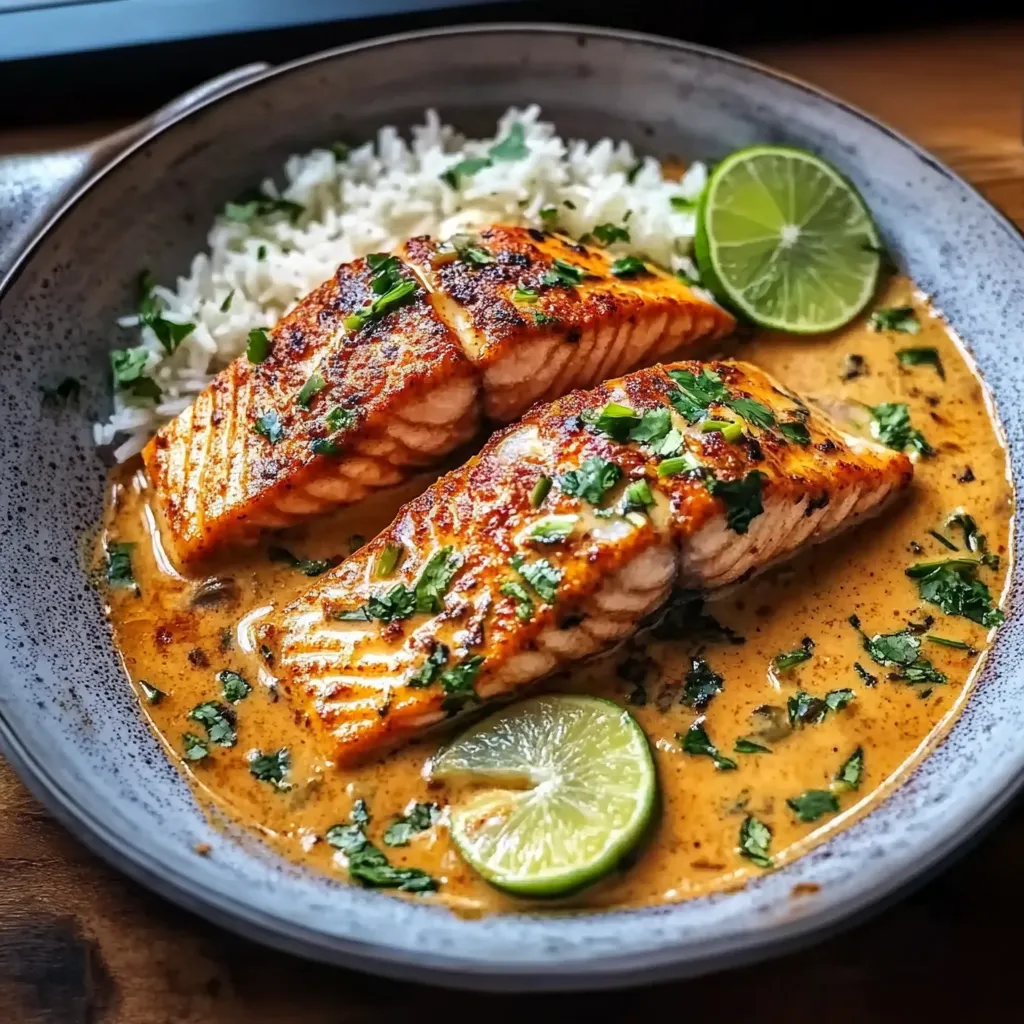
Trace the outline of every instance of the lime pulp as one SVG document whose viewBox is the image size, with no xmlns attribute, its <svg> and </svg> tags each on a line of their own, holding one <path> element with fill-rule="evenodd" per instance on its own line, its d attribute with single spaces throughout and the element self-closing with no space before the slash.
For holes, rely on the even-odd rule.
<svg viewBox="0 0 1024 1024">
<path fill-rule="evenodd" d="M 562 694 L 536 697 L 509 706 L 467 730 L 433 759 L 431 777 L 447 781 L 469 783 L 450 808 L 450 833 L 462 857 L 491 884 L 520 896 L 560 896 L 592 883 L 616 867 L 625 854 L 640 841 L 651 818 L 656 799 L 657 779 L 648 741 L 632 715 L 612 702 L 593 697 Z"/>
<path fill-rule="evenodd" d="M 759 326 L 795 333 L 821 333 L 837 329 L 855 318 L 873 297 L 881 263 L 880 239 L 866 206 L 854 186 L 824 160 L 806 151 L 784 146 L 756 146 L 734 152 L 713 170 L 699 205 L 694 251 L 703 282 L 721 301 Z"/>
</svg>

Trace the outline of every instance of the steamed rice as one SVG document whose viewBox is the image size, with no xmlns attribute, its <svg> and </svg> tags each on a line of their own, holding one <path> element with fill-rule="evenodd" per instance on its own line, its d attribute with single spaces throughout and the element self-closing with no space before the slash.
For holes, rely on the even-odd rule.
<svg viewBox="0 0 1024 1024">
<path fill-rule="evenodd" d="M 547 226 L 554 207 L 557 228 L 579 238 L 601 224 L 627 225 L 631 242 L 615 244 L 616 252 L 635 253 L 671 269 L 696 275 L 689 257 L 695 226 L 694 212 L 672 198 L 694 201 L 705 185 L 706 169 L 693 163 L 680 181 L 667 180 L 655 158 L 638 159 L 628 142 L 563 140 L 534 106 L 506 111 L 491 139 L 465 139 L 430 110 L 407 142 L 393 127 L 382 127 L 376 139 L 346 153 L 324 148 L 289 158 L 284 167 L 284 188 L 265 180 L 262 192 L 302 205 L 303 211 L 294 224 L 284 213 L 239 223 L 218 215 L 207 237 L 208 250 L 194 255 L 187 276 L 180 276 L 173 288 L 157 286 L 152 293 L 164 305 L 163 318 L 196 326 L 169 356 L 154 333 L 134 315 L 119 319 L 120 327 L 139 330 L 136 344 L 148 352 L 145 373 L 157 382 L 163 396 L 157 405 L 115 388 L 113 415 L 93 430 L 97 445 L 117 444 L 113 455 L 120 462 L 138 453 L 159 425 L 184 410 L 219 370 L 244 351 L 250 329 L 274 325 L 299 299 L 333 274 L 339 264 L 376 251 L 392 249 L 409 237 L 427 233 L 441 238 L 490 223 Z M 466 158 L 482 157 L 518 123 L 529 154 L 519 159 L 497 160 L 470 175 L 459 175 L 454 186 L 441 175 Z"/>
</svg>

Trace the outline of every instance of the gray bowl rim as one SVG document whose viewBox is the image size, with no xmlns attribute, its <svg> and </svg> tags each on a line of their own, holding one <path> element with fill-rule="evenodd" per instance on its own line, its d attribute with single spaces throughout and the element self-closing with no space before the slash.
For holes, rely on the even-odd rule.
<svg viewBox="0 0 1024 1024">
<path fill-rule="evenodd" d="M 530 991 L 620 987 L 677 976 L 690 976 L 763 959 L 803 947 L 882 908 L 905 889 L 937 872 L 943 861 L 961 852 L 988 829 L 1024 786 L 1024 761 L 1008 784 L 976 811 L 967 829 L 952 821 L 939 838 L 933 835 L 917 861 L 887 875 L 884 883 L 752 935 L 719 942 L 710 936 L 700 956 L 681 957 L 671 948 L 661 949 L 642 964 L 609 955 L 567 965 L 482 962 L 423 950 L 413 956 L 384 943 L 361 942 L 322 935 L 278 915 L 260 911 L 165 865 L 155 866 L 131 835 L 120 833 L 76 804 L 42 762 L 19 739 L 0 706 L 0 751 L 15 767 L 20 778 L 42 805 L 108 864 L 168 900 L 242 936 L 306 958 L 404 980 L 412 979 L 467 988 L 507 990 L 508 981 L 530 979 Z M 1 299 L 60 222 L 107 175 L 158 136 L 249 89 L 302 68 L 354 54 L 433 38 L 502 34 L 542 34 L 625 41 L 712 59 L 776 80 L 841 109 L 906 148 L 924 164 L 953 183 L 1009 234 L 1024 258 L 1024 232 L 965 179 L 909 138 L 855 106 L 814 85 L 756 61 L 711 47 L 642 32 L 559 23 L 506 22 L 453 26 L 391 34 L 321 51 L 270 68 L 193 105 L 138 135 L 121 151 L 79 183 L 29 239 L 0 283 Z M 642 911 L 627 909 L 603 913 L 632 914 Z"/>
</svg>

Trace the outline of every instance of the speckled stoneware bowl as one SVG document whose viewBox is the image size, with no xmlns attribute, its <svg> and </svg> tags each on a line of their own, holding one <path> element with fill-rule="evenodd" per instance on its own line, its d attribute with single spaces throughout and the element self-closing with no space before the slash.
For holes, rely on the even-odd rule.
<svg viewBox="0 0 1024 1024">
<path fill-rule="evenodd" d="M 80 569 L 83 538 L 100 514 L 105 467 L 91 445 L 89 423 L 108 403 L 107 355 L 114 317 L 131 305 L 133 280 L 142 265 L 170 279 L 204 243 L 205 227 L 226 198 L 279 167 L 286 155 L 335 137 L 358 136 L 384 123 L 411 125 L 428 105 L 471 132 L 485 129 L 507 105 L 539 102 L 565 135 L 626 137 L 643 151 L 714 157 L 746 143 L 786 142 L 818 151 L 848 174 L 865 195 L 892 250 L 967 340 L 991 387 L 1013 449 L 1015 477 L 1024 465 L 1024 363 L 1024 243 L 1013 227 L 950 171 L 894 133 L 826 95 L 748 62 L 693 46 L 614 32 L 521 26 L 430 32 L 354 46 L 272 70 L 249 69 L 222 94 L 168 112 L 102 171 L 95 166 L 128 136 L 96 152 L 56 156 L 32 169 L 39 180 L 17 189 L 0 177 L 5 242 L 26 244 L 27 219 L 64 179 L 91 174 L 17 260 L 0 296 L 0 725 L 4 752 L 39 798 L 91 847 L 139 881 L 210 919 L 286 950 L 391 975 L 457 985 L 510 990 L 608 986 L 696 974 L 789 947 L 874 905 L 941 861 L 996 813 L 1018 786 L 1024 766 L 1024 610 L 1011 594 L 1011 613 L 965 710 L 942 743 L 877 810 L 808 856 L 738 892 L 647 910 L 580 915 L 457 918 L 439 907 L 347 886 L 281 863 L 254 842 L 230 841 L 211 827 L 147 726 L 124 679 L 94 592 Z M 86 381 L 85 409 L 42 412 L 38 385 L 71 374 Z M 791 897 L 797 882 L 820 886 L 813 896 Z M 199 858 L 193 848 L 211 842 L 215 855 Z"/>
</svg>

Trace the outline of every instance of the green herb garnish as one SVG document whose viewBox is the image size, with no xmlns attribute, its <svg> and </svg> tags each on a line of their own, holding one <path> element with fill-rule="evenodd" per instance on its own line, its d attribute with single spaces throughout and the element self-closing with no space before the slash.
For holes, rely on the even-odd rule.
<svg viewBox="0 0 1024 1024">
<path fill-rule="evenodd" d="M 232 288 L 221 303 L 219 307 L 220 312 L 225 313 L 229 311 L 231 307 L 235 293 L 235 289 Z"/>
<path fill-rule="evenodd" d="M 551 515 L 537 521 L 532 525 L 526 535 L 528 540 L 535 543 L 546 544 L 560 543 L 565 540 L 571 535 L 579 520 L 579 515 Z"/>
<path fill-rule="evenodd" d="M 772 833 L 769 827 L 752 815 L 748 815 L 740 827 L 739 838 L 739 851 L 740 855 L 752 861 L 756 866 L 767 869 L 773 867 L 773 862 L 768 853 L 772 838 Z"/>
<path fill-rule="evenodd" d="M 746 754 L 772 753 L 770 748 L 762 744 L 747 737 L 741 737 L 735 741 L 734 748 L 735 752 Z"/>
<path fill-rule="evenodd" d="M 681 744 L 683 752 L 696 756 L 707 756 L 711 758 L 716 769 L 721 771 L 737 769 L 737 763 L 731 759 L 723 755 L 711 741 L 703 725 L 702 720 L 698 720 L 684 734 L 677 734 L 677 739 Z"/>
<path fill-rule="evenodd" d="M 441 673 L 440 680 L 445 697 L 441 707 L 451 715 L 462 709 L 466 704 L 479 701 L 473 685 L 484 662 L 484 656 L 474 655 Z"/>
<path fill-rule="evenodd" d="M 691 666 L 684 679 L 684 688 L 681 703 L 699 712 L 704 711 L 713 699 L 723 688 L 723 677 L 714 672 L 706 660 L 699 655 L 691 658 Z"/>
<path fill-rule="evenodd" d="M 708 489 L 711 494 L 725 503 L 727 527 L 738 534 L 746 534 L 752 520 L 763 513 L 762 488 L 766 476 L 754 469 L 743 478 L 731 481 L 725 481 L 714 479 L 709 482 Z"/>
<path fill-rule="evenodd" d="M 911 425 L 908 404 L 886 402 L 870 408 L 873 419 L 873 426 L 876 437 L 885 445 L 893 450 L 904 451 L 909 448 L 925 457 L 934 455 L 935 451 L 921 432 Z"/>
<path fill-rule="evenodd" d="M 134 576 L 131 558 L 135 544 L 131 542 L 107 542 L 105 549 L 107 562 L 106 569 L 106 582 L 113 588 L 138 588 Z"/>
<path fill-rule="evenodd" d="M 246 352 L 248 361 L 252 364 L 259 364 L 266 360 L 271 350 L 271 340 L 265 329 L 254 329 L 249 332 Z"/>
<path fill-rule="evenodd" d="M 304 409 L 308 409 L 312 398 L 327 387 L 327 383 L 325 379 L 319 371 L 314 371 L 305 383 L 299 392 L 296 399 L 296 404 Z"/>
<path fill-rule="evenodd" d="M 860 633 L 865 651 L 877 664 L 896 669 L 891 678 L 912 683 L 946 683 L 946 676 L 920 655 L 921 638 L 909 630 L 891 634 L 876 634 L 870 637 L 863 632 L 859 618 L 855 614 L 849 618 L 850 624 Z"/>
<path fill-rule="evenodd" d="M 701 422 L 701 433 L 720 433 L 725 441 L 729 443 L 737 443 L 743 435 L 742 424 L 733 421 L 706 419 Z"/>
<path fill-rule="evenodd" d="M 110 354 L 113 379 L 119 389 L 130 393 L 133 397 L 158 402 L 162 399 L 162 391 L 155 381 L 142 373 L 148 362 L 150 354 L 146 347 L 140 346 L 132 349 L 113 349 Z"/>
<path fill-rule="evenodd" d="M 266 217 L 275 214 L 285 214 L 294 224 L 304 211 L 304 207 L 297 203 L 281 198 L 268 195 L 260 189 L 250 189 L 240 195 L 233 201 L 227 203 L 222 214 L 227 220 L 240 223 L 248 223 L 258 217 Z"/>
<path fill-rule="evenodd" d="M 523 585 L 515 581 L 510 580 L 501 585 L 500 591 L 504 596 L 512 598 L 516 603 L 515 615 L 522 621 L 529 621 L 533 616 L 534 608 L 532 599 Z"/>
<path fill-rule="evenodd" d="M 257 780 L 271 784 L 275 788 L 280 791 L 288 791 L 292 786 L 284 780 L 290 766 L 290 758 L 287 748 L 282 748 L 275 751 L 265 754 L 258 750 L 253 750 L 247 758 L 250 772 Z"/>
<path fill-rule="evenodd" d="M 141 678 L 138 682 L 139 687 L 147 704 L 152 705 L 159 704 L 166 694 L 161 690 Z"/>
<path fill-rule="evenodd" d="M 182 737 L 184 752 L 184 757 L 189 761 L 198 761 L 208 757 L 209 750 L 206 742 L 198 736 L 189 732 L 185 732 Z"/>
<path fill-rule="evenodd" d="M 237 741 L 237 734 L 235 729 L 233 716 L 228 708 L 216 701 L 208 701 L 200 704 L 191 709 L 187 714 L 188 718 L 199 723 L 205 728 L 209 741 L 214 744 L 225 747 L 233 747 Z"/>
<path fill-rule="evenodd" d="M 945 379 L 944 368 L 937 349 L 933 347 L 916 347 L 901 349 L 896 352 L 897 359 L 900 364 L 909 366 L 928 365 L 934 367 L 939 377 Z"/>
<path fill-rule="evenodd" d="M 223 670 L 218 674 L 217 678 L 221 685 L 223 698 L 230 703 L 237 703 L 246 697 L 251 691 L 251 686 L 241 674 L 231 670 Z"/>
<path fill-rule="evenodd" d="M 788 698 L 787 707 L 789 720 L 791 727 L 800 727 L 819 724 L 823 721 L 829 710 L 829 705 L 821 698 L 813 696 L 804 691 L 800 690 Z"/>
<path fill-rule="evenodd" d="M 669 201 L 672 209 L 677 212 L 684 212 L 688 213 L 696 211 L 697 205 L 697 200 L 678 195 L 670 197 Z"/>
<path fill-rule="evenodd" d="M 413 688 L 425 688 L 432 684 L 448 660 L 449 654 L 449 649 L 445 644 L 437 643 L 419 668 L 413 672 L 407 681 L 407 685 Z"/>
<path fill-rule="evenodd" d="M 1004 613 L 993 605 L 992 596 L 987 586 L 976 578 L 980 560 L 961 558 L 942 561 L 916 564 L 905 570 L 907 575 L 918 580 L 919 592 L 922 599 L 936 605 L 946 614 L 968 618 L 988 628 L 1001 624 L 1005 618 Z"/>
<path fill-rule="evenodd" d="M 916 313 L 911 306 L 882 308 L 874 312 L 870 319 L 871 326 L 877 332 L 890 331 L 899 333 L 914 334 L 919 333 L 921 326 Z"/>
<path fill-rule="evenodd" d="M 628 230 L 624 227 L 618 226 L 611 223 L 604 223 L 594 227 L 593 232 L 594 237 L 604 246 L 610 245 L 615 242 L 620 241 L 628 243 L 631 239 Z"/>
<path fill-rule="evenodd" d="M 453 189 L 457 188 L 461 179 L 471 177 L 479 171 L 492 165 L 489 157 L 469 157 L 459 161 L 440 175 L 441 180 L 445 181 Z"/>
<path fill-rule="evenodd" d="M 558 585 L 563 577 L 563 571 L 544 559 L 530 563 L 526 563 L 522 555 L 517 555 L 510 559 L 510 564 L 545 602 L 554 603 Z"/>
<path fill-rule="evenodd" d="M 279 443 L 285 437 L 285 431 L 278 414 L 275 410 L 270 410 L 262 415 L 256 420 L 254 430 L 265 437 L 273 444 Z"/>
<path fill-rule="evenodd" d="M 627 256 L 615 260 L 610 267 L 610 272 L 617 277 L 628 277 L 650 273 L 644 261 L 635 256 Z"/>
<path fill-rule="evenodd" d="M 672 404 L 689 423 L 695 423 L 703 417 L 711 404 L 717 403 L 722 404 L 728 400 L 729 394 L 722 382 L 721 377 L 714 371 L 704 368 L 699 375 L 683 370 L 671 370 L 667 372 L 677 385 L 677 389 L 668 395 Z"/>
<path fill-rule="evenodd" d="M 511 125 L 507 135 L 498 142 L 490 147 L 488 151 L 490 158 L 497 161 L 515 161 L 529 157 L 529 148 L 525 143 L 525 131 L 522 123 L 516 122 Z"/>
<path fill-rule="evenodd" d="M 974 649 L 967 643 L 963 641 L 939 636 L 932 634 L 926 634 L 925 639 L 940 646 L 944 646 L 948 648 L 966 651 L 973 651 Z"/>
<path fill-rule="evenodd" d="M 537 508 L 542 504 L 550 491 L 553 482 L 551 477 L 547 476 L 541 476 L 538 480 L 531 492 L 530 499 L 530 503 L 532 507 Z"/>
<path fill-rule="evenodd" d="M 645 412 L 641 415 L 636 423 L 631 426 L 627 436 L 627 440 L 653 445 L 657 445 L 664 441 L 672 429 L 670 412 L 665 408 L 659 408 Z"/>
<path fill-rule="evenodd" d="M 401 278 L 387 291 L 378 295 L 366 306 L 344 318 L 343 325 L 347 331 L 354 332 L 378 320 L 388 312 L 406 303 L 417 292 L 417 284 L 411 279 Z"/>
<path fill-rule="evenodd" d="M 801 641 L 801 647 L 778 654 L 772 659 L 772 666 L 778 672 L 786 672 L 797 665 L 807 661 L 812 657 L 814 649 L 814 641 L 809 637 L 804 637 Z"/>
<path fill-rule="evenodd" d="M 400 544 L 389 542 L 381 552 L 376 561 L 373 574 L 378 578 L 388 578 L 403 559 L 405 552 L 404 547 Z"/>
<path fill-rule="evenodd" d="M 848 688 L 843 688 L 827 692 L 825 696 L 825 702 L 829 709 L 835 711 L 839 711 L 843 709 L 855 700 L 855 695 L 854 691 Z"/>
<path fill-rule="evenodd" d="M 725 404 L 746 420 L 758 427 L 765 429 L 775 426 L 776 422 L 775 416 L 771 409 L 753 398 L 739 397 L 732 399 L 728 399 Z"/>
<path fill-rule="evenodd" d="M 839 810 L 839 804 L 837 798 L 832 792 L 824 790 L 808 790 L 799 796 L 787 799 L 787 804 L 794 812 L 801 822 L 814 822 L 826 814 L 835 813 Z"/>
<path fill-rule="evenodd" d="M 624 511 L 642 511 L 654 504 L 654 498 L 646 478 L 630 483 L 626 489 L 624 507 Z"/>
<path fill-rule="evenodd" d="M 575 287 L 582 283 L 587 274 L 583 268 L 557 258 L 553 262 L 552 267 L 541 277 L 540 284 L 547 286 L 555 286 L 560 285 L 568 287 Z"/>
<path fill-rule="evenodd" d="M 462 564 L 462 556 L 454 552 L 453 547 L 447 546 L 436 551 L 426 563 L 415 585 L 416 610 L 425 613 L 438 613 L 442 607 L 442 600 L 448 589 L 454 576 Z"/>
<path fill-rule="evenodd" d="M 632 430 L 642 422 L 633 409 L 629 407 L 616 402 L 609 402 L 597 415 L 594 424 L 595 428 L 618 442 L 625 442 L 629 437 Z"/>
<path fill-rule="evenodd" d="M 785 438 L 793 443 L 801 445 L 806 445 L 810 443 L 810 435 L 807 426 L 802 422 L 798 421 L 780 422 L 778 428 Z"/>
<path fill-rule="evenodd" d="M 138 316 L 140 324 L 151 328 L 167 354 L 171 355 L 185 338 L 195 330 L 195 323 L 181 323 L 165 319 L 163 315 L 163 303 L 154 293 L 155 281 L 146 271 L 140 275 L 139 290 Z"/>
<path fill-rule="evenodd" d="M 435 824 L 441 815 L 441 809 L 437 804 L 416 802 L 406 814 L 396 819 L 388 826 L 383 835 L 383 841 L 387 846 L 398 847 L 407 846 L 412 838 L 417 834 L 427 830 Z"/>
<path fill-rule="evenodd" d="M 596 506 L 600 505 L 606 493 L 617 484 L 622 475 L 622 470 L 617 464 L 599 457 L 587 459 L 579 469 L 568 471 L 557 479 L 561 490 L 568 495 L 581 498 Z"/>
<path fill-rule="evenodd" d="M 857 790 L 863 777 L 864 765 L 864 753 L 862 747 L 858 746 L 850 756 L 843 763 L 836 774 L 830 787 L 833 792 L 839 792 Z"/>
<path fill-rule="evenodd" d="M 317 577 L 331 568 L 331 562 L 327 560 L 299 559 L 287 549 L 277 546 L 269 547 L 267 552 L 269 559 L 273 562 L 281 562 L 289 565 L 294 569 L 309 577 Z"/>
</svg>

